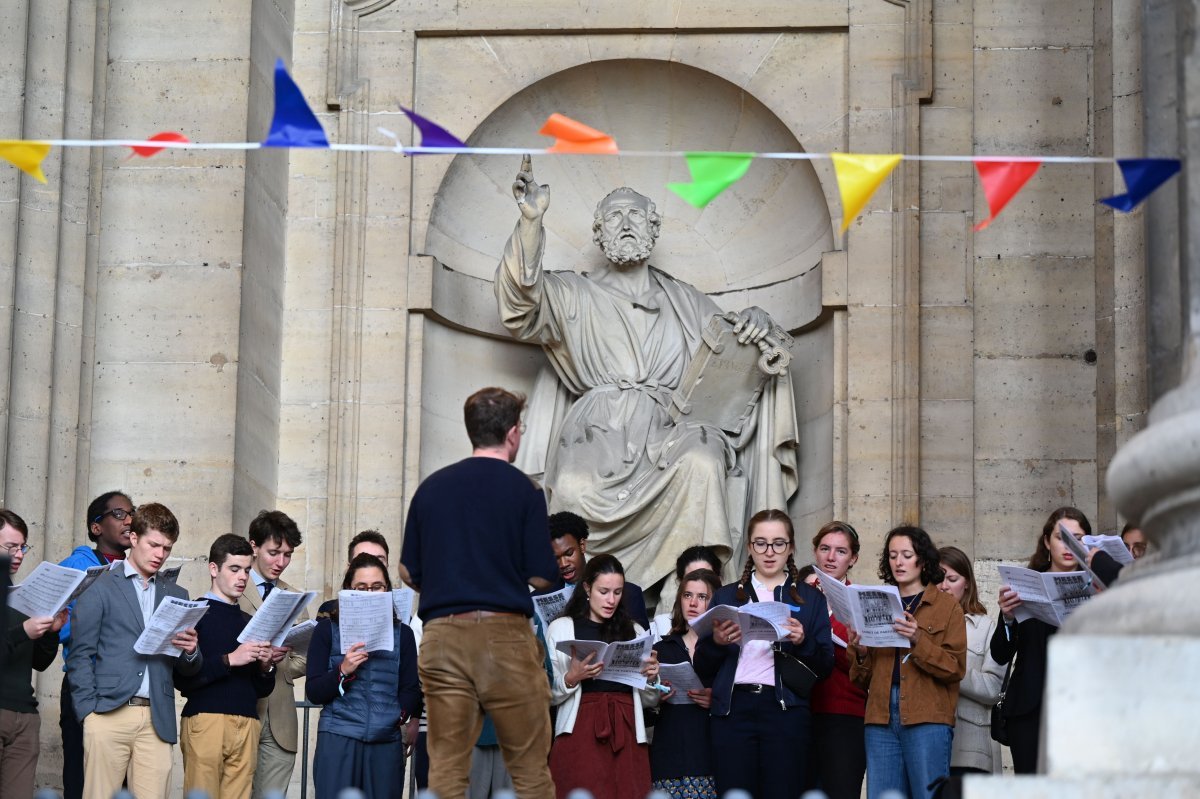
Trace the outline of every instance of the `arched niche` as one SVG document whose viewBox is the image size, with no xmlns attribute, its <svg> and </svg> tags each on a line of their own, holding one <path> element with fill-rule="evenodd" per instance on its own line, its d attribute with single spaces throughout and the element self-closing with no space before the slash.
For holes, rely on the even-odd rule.
<svg viewBox="0 0 1200 799">
<path fill-rule="evenodd" d="M 591 223 L 596 202 L 613 188 L 627 184 L 655 200 L 665 223 L 651 263 L 707 292 L 726 309 L 760 304 L 791 331 L 808 325 L 821 314 L 821 255 L 835 246 L 829 210 L 818 178 L 809 161 L 756 159 L 742 179 L 703 209 L 694 208 L 666 189 L 667 183 L 690 181 L 685 159 L 678 156 L 535 156 L 533 162 L 537 179 L 551 186 L 551 207 L 545 218 L 548 268 L 586 270 L 603 257 L 592 240 Z M 746 90 L 709 72 L 676 62 L 639 59 L 623 59 L 588 63 L 558 72 L 521 90 L 493 111 L 469 136 L 469 145 L 544 148 L 549 141 L 532 135 L 553 111 L 563 113 L 612 134 L 623 151 L 695 151 L 800 152 L 802 144 L 773 112 Z M 434 257 L 433 311 L 455 325 L 503 336 L 490 297 L 493 272 L 517 216 L 510 189 L 520 158 L 488 155 L 457 155 L 447 169 L 434 201 L 421 253 Z"/>
<path fill-rule="evenodd" d="M 587 271 L 603 257 L 591 238 L 594 205 L 613 188 L 627 184 L 655 200 L 665 221 L 651 263 L 707 292 L 726 310 L 760 305 L 789 330 L 797 331 L 793 371 L 801 443 L 800 490 L 789 507 L 798 524 L 817 527 L 832 513 L 834 328 L 821 306 L 822 254 L 835 248 L 826 194 L 809 161 L 756 159 L 745 176 L 703 209 L 693 208 L 665 188 L 667 183 L 691 180 L 681 156 L 550 156 L 536 154 L 550 142 L 535 133 L 551 113 L 560 112 L 613 135 L 623 151 L 691 151 L 796 152 L 802 143 L 770 109 L 744 89 L 709 72 L 675 62 L 641 59 L 590 62 L 550 75 L 517 92 L 486 117 L 466 139 L 473 146 L 530 147 L 537 180 L 551 186 L 551 206 L 544 220 L 548 234 L 546 268 Z M 521 162 L 519 156 L 455 155 L 433 200 L 424 243 L 417 242 L 417 252 L 433 259 L 431 306 L 422 351 L 423 366 L 421 475 L 457 459 L 461 401 L 475 388 L 491 384 L 529 391 L 540 356 L 533 347 L 513 341 L 499 323 L 492 286 L 496 265 L 518 217 L 510 187 Z"/>
</svg>

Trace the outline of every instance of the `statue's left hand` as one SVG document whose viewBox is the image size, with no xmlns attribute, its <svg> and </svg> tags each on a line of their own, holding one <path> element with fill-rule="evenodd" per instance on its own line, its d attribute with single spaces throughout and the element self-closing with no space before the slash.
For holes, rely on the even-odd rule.
<svg viewBox="0 0 1200 799">
<path fill-rule="evenodd" d="M 738 314 L 738 320 L 732 329 L 740 344 L 757 344 L 769 333 L 773 326 L 772 320 L 768 313 L 755 305 L 744 310 Z"/>
</svg>

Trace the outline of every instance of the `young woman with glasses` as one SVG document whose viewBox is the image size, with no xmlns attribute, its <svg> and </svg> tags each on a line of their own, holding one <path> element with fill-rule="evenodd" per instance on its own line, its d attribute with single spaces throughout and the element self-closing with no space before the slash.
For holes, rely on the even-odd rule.
<svg viewBox="0 0 1200 799">
<path fill-rule="evenodd" d="M 961 607 L 954 598 L 937 590 L 945 575 L 939 564 L 939 553 L 924 529 L 904 525 L 888 532 L 880 560 L 878 576 L 886 583 L 898 587 L 904 616 L 893 624 L 896 632 L 911 642 L 909 647 L 863 647 L 855 630 L 850 632 L 851 678 L 868 689 L 864 736 L 867 756 L 867 795 L 872 799 L 891 789 L 914 799 L 932 796 L 932 787 L 949 777 L 952 739 L 960 683 L 966 668 L 966 628 Z"/>
<path fill-rule="evenodd" d="M 798 580 L 794 557 L 794 528 L 786 512 L 766 509 L 750 518 L 747 536 L 747 558 L 739 582 L 721 587 L 711 604 L 741 606 L 749 602 L 774 601 L 791 605 L 786 637 L 778 642 L 743 640 L 743 632 L 735 621 L 714 623 L 712 634 L 699 639 L 693 663 L 700 678 L 712 687 L 711 727 L 716 788 L 719 795 L 736 788 L 747 791 L 756 799 L 794 799 L 804 787 L 810 731 L 809 697 L 791 691 L 776 668 L 776 650 L 799 660 L 819 678 L 829 675 L 834 659 L 826 600 L 818 591 Z"/>
<path fill-rule="evenodd" d="M 849 680 L 850 663 L 846 648 L 848 632 L 844 624 L 830 612 L 835 661 L 831 675 L 814 687 L 812 696 L 813 738 L 807 788 L 823 790 L 830 799 L 856 799 L 860 796 L 866 767 L 864 740 L 865 689 Z M 827 577 L 849 584 L 849 572 L 858 561 L 860 542 L 855 528 L 848 523 L 835 520 L 823 526 L 813 538 L 813 562 Z"/>
<path fill-rule="evenodd" d="M 422 709 L 415 640 L 411 629 L 393 618 L 394 649 L 367 653 L 362 642 L 353 643 L 345 655 L 341 654 L 341 639 L 337 610 L 329 617 L 320 619 L 308 649 L 306 695 L 310 702 L 325 705 L 320 716 L 314 762 L 314 780 L 317 797 L 335 797 L 343 788 L 354 787 L 371 797 L 400 799 L 403 791 L 406 750 L 415 742 L 416 724 Z M 351 561 L 342 584 L 343 590 L 391 592 L 392 584 L 383 563 L 373 555 L 361 553 Z"/>
</svg>

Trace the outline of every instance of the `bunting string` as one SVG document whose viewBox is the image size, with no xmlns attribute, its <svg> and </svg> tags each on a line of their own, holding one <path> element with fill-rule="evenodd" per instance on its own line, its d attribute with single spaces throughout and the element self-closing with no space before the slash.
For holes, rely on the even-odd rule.
<svg viewBox="0 0 1200 799">
<path fill-rule="evenodd" d="M 552 113 L 538 132 L 554 139 L 553 145 L 539 150 L 547 156 L 612 156 L 638 158 L 685 158 L 692 181 L 669 183 L 668 188 L 694 207 L 703 208 L 745 175 L 755 160 L 832 161 L 843 208 L 843 234 L 901 161 L 974 164 L 991 214 L 974 228 L 978 231 L 990 225 L 1043 164 L 1118 164 L 1127 192 L 1099 200 L 1122 213 L 1133 209 L 1180 170 L 1179 158 L 1119 158 L 1094 156 L 928 155 L 785 152 L 747 152 L 667 150 L 621 150 L 613 136 L 558 113 Z M 193 142 L 180 132 L 166 130 L 144 139 L 95 139 L 0 140 L 0 157 L 40 182 L 47 182 L 40 165 L 53 147 L 128 147 L 135 155 L 150 158 L 165 149 L 249 151 L 264 148 L 316 148 L 347 152 L 394 153 L 409 156 L 440 154 L 524 156 L 536 148 L 470 146 L 439 125 L 407 108 L 400 108 L 422 137 L 419 144 L 406 147 L 390 129 L 376 128 L 393 144 L 331 143 L 300 89 L 287 71 L 282 59 L 277 60 L 274 73 L 275 105 L 268 135 L 262 142 Z"/>
</svg>

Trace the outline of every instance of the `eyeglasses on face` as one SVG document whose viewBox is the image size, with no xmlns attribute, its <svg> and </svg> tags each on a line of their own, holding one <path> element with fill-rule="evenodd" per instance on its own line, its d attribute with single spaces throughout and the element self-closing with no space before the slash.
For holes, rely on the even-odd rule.
<svg viewBox="0 0 1200 799">
<path fill-rule="evenodd" d="M 783 554 L 792 543 L 785 539 L 778 539 L 770 541 L 763 539 L 755 539 L 750 542 L 752 550 L 758 554 L 765 554 L 769 549 L 778 554 Z"/>
<path fill-rule="evenodd" d="M 7 553 L 10 557 L 16 553 L 24 554 L 28 553 L 32 548 L 29 544 L 19 544 L 13 543 L 11 544 L 0 545 L 0 549 Z"/>
<path fill-rule="evenodd" d="M 121 508 L 115 508 L 106 511 L 93 519 L 93 522 L 99 522 L 106 516 L 111 516 L 118 521 L 122 521 L 132 517 L 134 511 Z"/>
<path fill-rule="evenodd" d="M 360 583 L 352 584 L 351 589 L 356 591 L 383 592 L 389 590 L 386 584 L 380 582 L 370 583 L 372 584 Z"/>
</svg>

